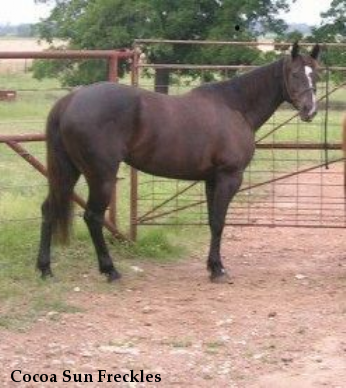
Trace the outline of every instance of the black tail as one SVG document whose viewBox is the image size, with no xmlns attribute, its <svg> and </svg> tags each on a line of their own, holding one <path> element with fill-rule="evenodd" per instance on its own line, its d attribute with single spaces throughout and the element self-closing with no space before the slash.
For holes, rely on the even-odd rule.
<svg viewBox="0 0 346 388">
<path fill-rule="evenodd" d="M 72 213 L 72 200 L 73 188 L 78 178 L 79 173 L 66 151 L 61 137 L 60 128 L 60 118 L 63 111 L 72 95 L 68 95 L 57 102 L 51 111 L 48 117 L 46 131 L 47 153 L 47 162 L 49 193 L 48 197 L 50 218 L 52 227 L 52 232 L 57 241 L 61 243 L 68 243 L 69 237 L 71 227 Z"/>
</svg>

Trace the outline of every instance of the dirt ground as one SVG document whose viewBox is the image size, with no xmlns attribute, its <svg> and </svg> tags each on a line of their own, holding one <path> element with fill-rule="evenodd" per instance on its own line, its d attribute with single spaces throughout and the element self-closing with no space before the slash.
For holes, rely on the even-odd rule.
<svg viewBox="0 0 346 388">
<path fill-rule="evenodd" d="M 161 382 L 143 383 L 114 383 L 108 386 L 139 387 L 147 386 L 279 388 L 346 387 L 346 242 L 344 230 L 330 230 L 239 228 L 228 228 L 223 246 L 224 259 L 234 278 L 233 285 L 215 285 L 208 281 L 203 257 L 191 257 L 178 264 L 157 265 L 153 264 L 141 264 L 123 277 L 119 286 L 110 285 L 108 294 L 92 294 L 83 292 L 83 283 L 77 290 L 71 290 L 70 303 L 83 308 L 83 313 L 61 314 L 52 311 L 38 321 L 30 331 L 25 333 L 0 332 L 0 386 L 49 386 L 41 383 L 15 383 L 10 380 L 11 371 L 19 369 L 24 373 L 57 374 L 57 383 L 48 385 L 56 387 L 64 386 L 62 372 L 67 369 L 76 374 L 92 374 L 93 380 L 87 386 L 100 387 L 104 385 L 98 381 L 98 370 L 105 370 L 111 374 L 127 374 L 131 369 L 137 373 L 143 370 L 145 374 L 160 374 Z M 68 386 L 79 387 L 86 383 L 70 382 Z"/>
</svg>

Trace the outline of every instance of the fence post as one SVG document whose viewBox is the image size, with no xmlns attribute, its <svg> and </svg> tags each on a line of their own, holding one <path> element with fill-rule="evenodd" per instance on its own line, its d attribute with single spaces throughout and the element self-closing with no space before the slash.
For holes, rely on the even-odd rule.
<svg viewBox="0 0 346 388">
<path fill-rule="evenodd" d="M 117 188 L 118 180 L 117 180 L 114 186 L 109 206 L 108 217 L 109 222 L 113 225 L 116 230 L 118 229 L 117 220 L 117 196 L 118 192 Z M 117 53 L 113 53 L 115 54 L 109 58 L 108 63 L 108 80 L 111 82 L 118 82 L 118 58 Z"/>
<path fill-rule="evenodd" d="M 109 58 L 108 63 L 108 80 L 112 82 L 118 82 L 118 56 L 116 52 L 115 51 L 114 55 Z"/>
<path fill-rule="evenodd" d="M 138 209 L 138 173 L 136 169 L 131 167 L 130 178 L 130 183 L 131 187 L 130 194 L 130 239 L 135 242 L 137 238 L 137 231 Z M 138 65 L 140 53 L 139 49 L 135 47 L 134 49 L 131 68 L 131 82 L 132 86 L 138 86 Z"/>
</svg>

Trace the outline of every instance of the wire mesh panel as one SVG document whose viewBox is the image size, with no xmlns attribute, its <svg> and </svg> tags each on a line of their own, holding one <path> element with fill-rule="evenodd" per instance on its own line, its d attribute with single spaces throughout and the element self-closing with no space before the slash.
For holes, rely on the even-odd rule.
<svg viewBox="0 0 346 388">
<path fill-rule="evenodd" d="M 335 227 L 345 227 L 343 157 L 341 150 L 341 121 L 343 104 L 344 86 L 333 83 L 332 89 L 327 81 L 330 77 L 334 79 L 342 79 L 343 74 L 330 74 L 331 70 L 326 70 L 320 75 L 323 80 L 319 85 L 320 112 L 313 122 L 308 124 L 302 122 L 296 117 L 283 126 L 279 124 L 286 119 L 286 115 L 294 114 L 290 108 L 283 106 L 257 134 L 258 144 L 256 155 L 246 173 L 243 188 L 233 206 L 232 216 L 228 217 L 227 222 L 231 224 L 248 224 L 278 226 Z"/>
<path fill-rule="evenodd" d="M 345 219 L 343 175 L 343 162 L 339 159 L 332 160 L 327 168 L 321 160 L 323 157 L 319 151 L 304 151 L 306 158 L 297 160 L 292 163 L 292 151 L 275 150 L 273 159 L 268 160 L 268 151 L 258 150 L 256 157 L 246 173 L 244 185 L 232 205 L 232 210 L 227 218 L 227 224 L 242 225 L 328 227 L 345 227 Z"/>
<path fill-rule="evenodd" d="M 346 99 L 346 91 L 343 81 L 346 69 L 338 68 L 321 69 L 321 81 L 318 86 L 319 113 L 311 123 L 304 123 L 298 118 L 295 110 L 288 104 L 283 104 L 279 109 L 256 134 L 257 146 L 255 157 L 245 173 L 242 187 L 233 202 L 226 220 L 226 224 L 248 226 L 344 227 L 346 223 L 344 201 L 344 164 L 341 149 L 341 121 Z M 172 181 L 146 175 L 140 173 L 138 179 L 138 215 L 137 224 L 142 225 L 201 225 L 207 223 L 207 214 L 203 184 L 196 182 Z M 214 79 L 219 80 L 227 79 L 244 71 L 249 71 L 250 67 L 223 66 L 190 66 L 194 76 L 186 74 L 187 66 L 173 65 L 170 70 L 171 76 L 170 94 L 181 94 L 191 89 L 210 77 L 211 72 Z M 140 86 L 153 90 L 153 84 L 145 76 L 140 78 Z M 145 65 L 146 71 L 152 71 L 161 66 Z"/>
</svg>

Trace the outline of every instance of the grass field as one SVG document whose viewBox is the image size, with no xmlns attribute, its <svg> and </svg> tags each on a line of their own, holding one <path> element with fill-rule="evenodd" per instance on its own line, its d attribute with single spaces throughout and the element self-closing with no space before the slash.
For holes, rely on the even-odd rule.
<svg viewBox="0 0 346 388">
<path fill-rule="evenodd" d="M 39 235 L 40 215 L 40 205 L 46 194 L 46 180 L 4 145 L 0 146 L 0 327 L 23 329 L 42 314 L 52 311 L 76 311 L 75 307 L 66 302 L 66 296 L 77 287 L 92 291 L 101 292 L 109 290 L 109 286 L 99 277 L 93 250 L 79 210 L 75 222 L 75 236 L 70 249 L 54 248 L 54 269 L 60 281 L 56 282 L 41 282 L 34 270 Z M 21 73 L 10 76 L 0 73 L 0 88 L 17 90 L 18 96 L 16 102 L 0 102 L 0 134 L 39 133 L 43 131 L 45 119 L 50 108 L 55 100 L 66 93 L 55 80 L 46 80 L 41 82 L 33 80 L 30 73 Z M 205 226 L 197 232 L 193 229 L 172 226 L 163 228 L 140 228 L 140 235 L 138 243 L 134 245 L 115 243 L 111 244 L 111 251 L 114 257 L 121 257 L 119 268 L 131 277 L 131 265 L 142 260 L 173 260 L 181 258 L 185 253 L 197 249 L 207 238 L 207 230 Z M 323 123 L 323 112 L 309 126 L 296 120 L 270 137 L 265 141 L 307 141 L 320 142 L 324 140 Z M 144 200 L 139 203 L 141 214 L 175 191 L 178 184 L 181 189 L 185 184 L 172 181 L 161 181 L 155 184 L 148 176 L 140 176 L 140 195 Z M 124 178 L 119 184 L 120 204 L 119 208 L 121 225 L 125 231 L 128 227 L 129 211 L 129 171 L 125 165 L 119 175 Z M 330 142 L 340 142 L 340 124 L 342 112 L 331 111 L 329 115 L 328 138 Z M 171 223 L 183 220 L 188 223 L 205 222 L 205 208 L 177 214 L 167 220 Z M 285 170 L 296 167 L 297 151 L 285 151 L 276 155 L 275 167 Z M 283 110 L 274 116 L 258 133 L 259 138 L 272 129 L 274 125 L 291 116 L 293 111 Z M 271 153 L 261 151 L 252 165 L 252 170 L 264 171 L 271 166 Z M 44 163 L 45 157 L 44 144 L 32 143 L 24 146 Z M 203 198 L 203 190 L 200 186 L 195 189 L 194 196 L 189 193 L 179 199 L 181 205 Z M 333 98 L 339 101 L 346 100 L 345 90 L 340 90 Z M 85 196 L 86 188 L 82 180 L 77 190 Z M 323 152 L 316 152 L 314 158 L 323 160 Z M 263 179 L 263 174 L 259 173 L 256 179 Z"/>
</svg>

